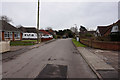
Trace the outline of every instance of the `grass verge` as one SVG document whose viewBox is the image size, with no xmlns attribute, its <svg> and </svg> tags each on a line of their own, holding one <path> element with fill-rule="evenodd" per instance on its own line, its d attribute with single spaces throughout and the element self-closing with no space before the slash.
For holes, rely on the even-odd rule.
<svg viewBox="0 0 120 80">
<path fill-rule="evenodd" d="M 74 39 L 72 39 L 73 43 L 77 46 L 75 47 L 87 47 Z"/>
</svg>

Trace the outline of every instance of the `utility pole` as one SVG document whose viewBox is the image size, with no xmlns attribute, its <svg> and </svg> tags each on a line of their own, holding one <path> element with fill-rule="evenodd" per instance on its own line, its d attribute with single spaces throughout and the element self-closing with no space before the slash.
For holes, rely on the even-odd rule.
<svg viewBox="0 0 120 80">
<path fill-rule="evenodd" d="M 39 0 L 38 1 L 38 9 L 37 22 L 37 42 L 38 44 L 40 40 L 39 39 Z"/>
</svg>

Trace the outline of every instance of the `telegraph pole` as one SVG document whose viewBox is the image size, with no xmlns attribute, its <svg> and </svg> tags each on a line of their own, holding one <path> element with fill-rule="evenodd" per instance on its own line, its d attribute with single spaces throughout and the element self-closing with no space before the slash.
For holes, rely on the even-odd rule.
<svg viewBox="0 0 120 80">
<path fill-rule="evenodd" d="M 37 43 L 39 43 L 39 2 L 40 4 L 39 0 L 38 1 L 38 8 L 37 21 Z"/>
</svg>

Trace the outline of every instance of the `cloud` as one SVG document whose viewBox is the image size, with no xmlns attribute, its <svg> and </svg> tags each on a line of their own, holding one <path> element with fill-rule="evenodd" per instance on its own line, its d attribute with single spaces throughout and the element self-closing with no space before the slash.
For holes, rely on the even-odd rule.
<svg viewBox="0 0 120 80">
<path fill-rule="evenodd" d="M 77 24 L 79 27 L 81 24 L 84 25 L 89 28 L 94 29 L 98 26 L 96 25 L 107 25 L 112 23 L 116 21 L 118 16 L 117 15 L 118 12 L 117 9 L 118 8 L 117 3 L 113 2 L 91 2 L 83 3 L 85 2 L 75 3 L 77 2 L 71 3 L 61 3 L 50 2 L 46 3 L 42 3 L 41 8 L 42 8 L 41 13 L 41 26 L 43 27 L 48 26 L 52 26 L 57 29 L 69 28 L 73 26 L 75 25 L 73 24 Z M 49 23 L 49 25 L 46 24 Z"/>
<path fill-rule="evenodd" d="M 73 26 L 75 25 L 73 24 L 77 24 L 78 26 L 83 25 L 88 28 L 91 29 L 97 29 L 95 28 L 99 25 L 107 25 L 112 24 L 112 23 L 117 21 L 118 19 L 118 3 L 116 2 L 42 2 L 40 6 L 40 27 L 43 28 L 48 27 L 48 26 L 53 28 L 54 29 L 60 29 L 69 28 Z M 8 17 L 12 18 L 13 21 L 15 25 L 19 25 L 20 24 L 24 26 L 36 26 L 37 20 L 37 2 L 3 2 L 2 5 L 2 13 L 3 15 L 7 15 Z"/>
</svg>

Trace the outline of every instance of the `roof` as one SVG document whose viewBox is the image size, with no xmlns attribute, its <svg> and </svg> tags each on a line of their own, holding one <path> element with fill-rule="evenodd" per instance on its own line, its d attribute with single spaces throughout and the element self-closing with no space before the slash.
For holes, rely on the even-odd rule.
<svg viewBox="0 0 120 80">
<path fill-rule="evenodd" d="M 37 29 L 34 27 L 19 27 L 21 28 L 17 28 L 19 29 L 23 32 L 32 33 L 37 33 Z"/>
<path fill-rule="evenodd" d="M 50 34 L 48 32 L 42 29 L 40 30 L 39 31 L 45 34 Z"/>
<path fill-rule="evenodd" d="M 101 35 L 106 35 L 110 34 L 113 26 L 118 25 L 118 27 L 120 32 L 120 20 L 117 21 L 117 22 L 107 26 L 98 26 L 99 31 Z"/>
<path fill-rule="evenodd" d="M 5 22 L 7 21 L 0 20 L 0 30 L 5 31 L 20 31 L 20 30 L 9 23 Z"/>
<path fill-rule="evenodd" d="M 98 29 L 101 35 L 104 35 L 105 31 L 106 33 L 107 27 L 108 26 L 98 26 Z"/>
<path fill-rule="evenodd" d="M 117 26 L 118 24 L 118 28 L 120 32 L 120 21 L 119 19 L 116 23 Z"/>
<path fill-rule="evenodd" d="M 85 27 L 81 26 L 80 27 L 80 32 L 88 31 L 87 30 Z"/>
</svg>

